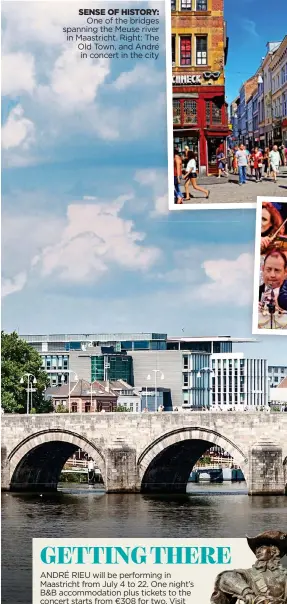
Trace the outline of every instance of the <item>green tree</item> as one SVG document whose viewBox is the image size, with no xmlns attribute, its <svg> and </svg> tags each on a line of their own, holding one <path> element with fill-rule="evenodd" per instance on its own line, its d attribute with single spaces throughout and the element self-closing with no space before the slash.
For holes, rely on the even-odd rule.
<svg viewBox="0 0 287 604">
<path fill-rule="evenodd" d="M 54 409 L 51 401 L 44 400 L 44 392 L 49 383 L 49 379 L 47 373 L 43 370 L 41 357 L 36 350 L 31 347 L 28 343 L 20 339 L 16 332 L 9 334 L 1 332 L 1 337 L 2 353 L 1 357 L 2 369 L 2 398 L 1 405 L 5 412 L 12 413 L 26 413 L 26 408 L 27 394 L 26 390 L 27 386 L 27 378 L 24 374 L 28 372 L 34 375 L 38 383 L 32 386 L 37 389 L 33 394 L 32 403 L 36 413 L 45 413 L 50 412 Z M 24 377 L 24 384 L 20 383 L 21 377 Z"/>
<path fill-rule="evenodd" d="M 118 405 L 114 410 L 116 412 L 129 412 L 131 411 L 130 408 L 126 408 L 126 407 L 122 405 Z"/>
</svg>

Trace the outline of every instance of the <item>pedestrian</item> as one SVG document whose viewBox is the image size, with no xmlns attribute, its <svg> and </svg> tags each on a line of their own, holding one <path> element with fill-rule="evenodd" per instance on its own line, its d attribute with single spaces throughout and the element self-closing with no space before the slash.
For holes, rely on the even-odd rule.
<svg viewBox="0 0 287 604">
<path fill-rule="evenodd" d="M 216 156 L 218 167 L 218 178 L 222 177 L 221 176 L 221 175 L 228 176 L 226 169 L 226 158 L 224 152 L 224 147 L 222 143 L 218 148 Z"/>
<path fill-rule="evenodd" d="M 251 157 L 253 164 L 255 173 L 255 177 L 256 183 L 261 182 L 262 180 L 262 167 L 263 157 L 261 151 L 257 148 L 259 147 L 255 147 L 254 151 Z"/>
<path fill-rule="evenodd" d="M 233 149 L 230 147 L 228 150 L 228 172 L 231 172 L 232 168 L 233 158 Z"/>
<path fill-rule="evenodd" d="M 182 204 L 183 200 L 182 195 L 180 189 L 180 181 L 182 174 L 182 161 L 181 157 L 177 148 L 175 148 L 174 151 L 174 200 L 176 204 Z"/>
<path fill-rule="evenodd" d="M 88 482 L 90 483 L 94 483 L 95 481 L 95 464 L 91 457 L 90 456 L 88 463 Z"/>
<path fill-rule="evenodd" d="M 277 176 L 279 172 L 279 168 L 282 162 L 281 161 L 280 153 L 279 153 L 277 145 L 273 145 L 273 147 L 269 155 L 270 159 L 270 163 L 271 175 L 273 175 L 273 179 L 275 183 L 277 180 Z"/>
<path fill-rule="evenodd" d="M 189 150 L 190 150 L 188 146 L 186 145 L 184 148 L 184 155 L 182 159 L 182 164 L 184 168 L 186 168 L 188 161 L 188 156 Z"/>
<path fill-rule="evenodd" d="M 240 144 L 238 151 L 236 152 L 236 156 L 238 164 L 239 176 L 239 184 L 240 186 L 244 184 L 246 184 L 246 174 L 248 163 L 248 156 L 249 154 L 246 149 L 244 145 L 245 144 Z"/>
<path fill-rule="evenodd" d="M 255 151 L 253 147 L 251 150 L 249 163 L 250 169 L 250 177 L 252 178 L 254 174 L 255 169 L 254 162 L 254 153 Z"/>
<path fill-rule="evenodd" d="M 237 144 L 234 148 L 233 153 L 233 160 L 232 164 L 233 172 L 236 176 L 238 173 L 238 163 L 237 159 L 236 154 L 238 150 L 238 146 Z"/>
<path fill-rule="evenodd" d="M 266 147 L 264 151 L 263 157 L 264 173 L 269 180 L 270 177 L 270 155 L 269 157 L 270 152 L 268 147 Z"/>
<path fill-rule="evenodd" d="M 190 198 L 189 189 L 190 183 L 194 189 L 200 191 L 204 193 L 206 198 L 209 199 L 210 191 L 201 187 L 197 183 L 197 174 L 196 157 L 194 151 L 189 151 L 188 159 L 189 159 L 186 170 L 185 179 L 185 185 L 186 199 L 189 200 Z"/>
<path fill-rule="evenodd" d="M 281 165 L 284 165 L 285 159 L 284 154 L 285 156 L 284 149 L 284 145 L 281 145 L 279 149 L 280 157 L 281 161 Z"/>
</svg>

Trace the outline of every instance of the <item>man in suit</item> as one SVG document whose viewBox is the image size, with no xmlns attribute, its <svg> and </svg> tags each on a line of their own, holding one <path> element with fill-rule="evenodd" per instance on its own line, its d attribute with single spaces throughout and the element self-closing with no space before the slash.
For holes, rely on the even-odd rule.
<svg viewBox="0 0 287 604">
<path fill-rule="evenodd" d="M 273 302 L 278 309 L 287 310 L 287 259 L 284 253 L 279 250 L 273 249 L 265 256 L 263 268 L 263 279 L 264 283 L 259 287 L 259 310 L 269 302 Z"/>
</svg>

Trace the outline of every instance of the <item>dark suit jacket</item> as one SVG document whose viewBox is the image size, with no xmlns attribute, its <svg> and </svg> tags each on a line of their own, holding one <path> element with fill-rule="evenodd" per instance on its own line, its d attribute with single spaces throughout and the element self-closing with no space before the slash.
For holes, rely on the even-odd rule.
<svg viewBox="0 0 287 604">
<path fill-rule="evenodd" d="M 287 280 L 285 280 L 281 286 L 278 298 L 278 303 L 280 307 L 281 308 L 286 311 L 287 311 Z"/>
</svg>

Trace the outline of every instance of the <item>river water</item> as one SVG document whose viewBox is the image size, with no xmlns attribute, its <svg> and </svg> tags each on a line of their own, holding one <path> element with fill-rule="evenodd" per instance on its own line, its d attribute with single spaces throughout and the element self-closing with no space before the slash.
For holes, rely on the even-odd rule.
<svg viewBox="0 0 287 604">
<path fill-rule="evenodd" d="M 32 537 L 69 537 L 79 538 L 130 537 L 205 537 L 243 537 L 247 534 L 253 536 L 264 530 L 271 529 L 287 530 L 287 497 L 247 497 L 245 483 L 212 485 L 204 484 L 188 485 L 188 492 L 186 496 L 162 496 L 107 494 L 85 485 L 61 485 L 59 492 L 51 495 L 19 494 L 3 493 L 2 500 L 2 604 L 32 604 L 31 586 Z"/>
</svg>

